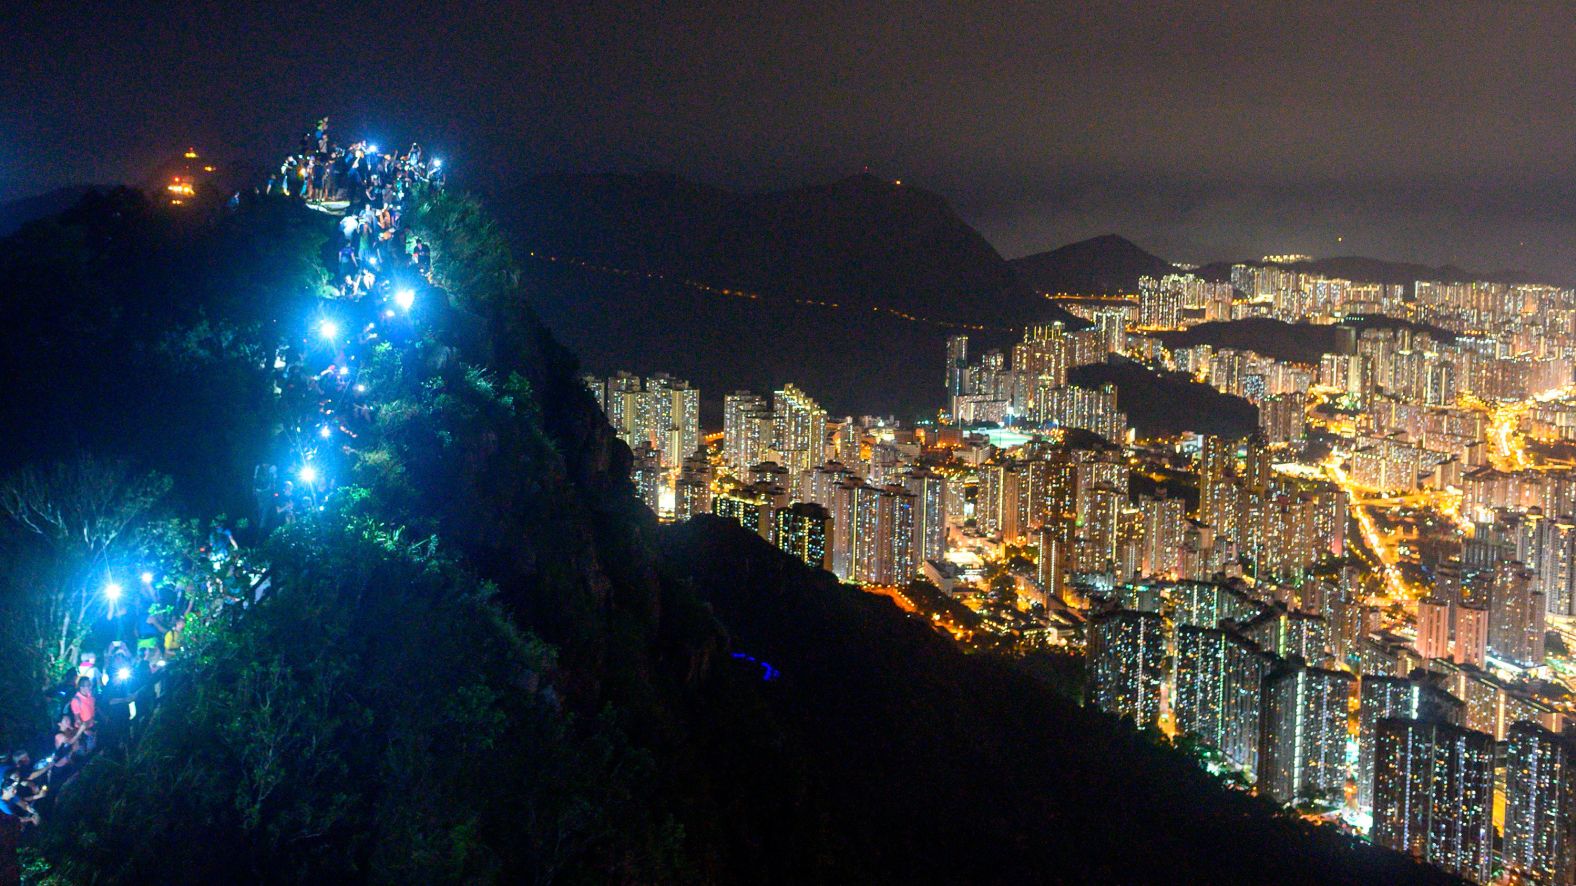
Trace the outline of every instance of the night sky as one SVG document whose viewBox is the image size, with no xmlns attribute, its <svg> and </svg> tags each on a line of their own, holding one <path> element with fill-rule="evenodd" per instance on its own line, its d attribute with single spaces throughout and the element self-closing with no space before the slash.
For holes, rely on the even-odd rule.
<svg viewBox="0 0 1576 886">
<path fill-rule="evenodd" d="M 1076 3 L 1008 9 L 1004 4 L 646 4 L 291 4 L 289 13 L 233 8 L 199 16 L 171 14 L 171 3 L 8 4 L 0 19 L 6 45 L 0 87 L 0 200 L 70 183 L 135 180 L 189 143 L 220 159 L 274 159 L 321 112 L 378 141 L 419 136 L 451 165 L 455 182 L 489 191 L 536 171 L 664 169 L 719 185 L 753 190 L 831 179 L 868 168 L 942 193 L 1009 258 L 1105 232 L 1120 232 L 1172 260 L 1203 261 L 1287 251 L 1370 255 L 1491 270 L 1510 267 L 1576 279 L 1576 112 L 1576 12 L 1566 4 L 1478 2 L 1247 4 Z"/>
</svg>

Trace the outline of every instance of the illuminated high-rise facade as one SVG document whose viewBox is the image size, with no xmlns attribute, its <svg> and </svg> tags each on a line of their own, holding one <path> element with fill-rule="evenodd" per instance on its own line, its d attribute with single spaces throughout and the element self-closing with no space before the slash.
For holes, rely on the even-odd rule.
<svg viewBox="0 0 1576 886">
<path fill-rule="evenodd" d="M 1115 610 L 1091 616 L 1087 624 L 1087 668 L 1088 682 L 1086 702 L 1116 716 L 1131 720 L 1141 728 L 1157 723 L 1160 712 L 1160 700 L 1166 644 L 1161 616 L 1157 613 L 1122 610 Z"/>
<path fill-rule="evenodd" d="M 957 409 L 957 398 L 968 392 L 965 387 L 968 364 L 968 337 L 964 335 L 955 335 L 947 339 L 945 385 L 948 411 L 956 421 Z"/>
<path fill-rule="evenodd" d="M 811 470 L 826 461 L 827 416 L 817 403 L 796 386 L 788 384 L 774 394 L 773 405 L 774 447 L 781 457 L 781 462 L 788 468 L 790 476 L 797 476 L 801 471 Z"/>
<path fill-rule="evenodd" d="M 876 487 L 852 478 L 839 483 L 833 492 L 832 519 L 831 570 L 843 581 L 893 586 L 907 584 L 919 570 L 914 557 L 915 497 L 901 486 Z"/>
<path fill-rule="evenodd" d="M 946 527 L 946 513 L 945 509 L 946 483 L 943 477 L 920 467 L 903 474 L 902 485 L 913 497 L 914 516 L 913 523 L 914 551 L 912 561 L 916 569 L 922 568 L 924 561 L 940 559 L 945 551 Z"/>
<path fill-rule="evenodd" d="M 1533 575 L 1520 561 L 1501 562 L 1496 569 L 1489 602 L 1488 649 L 1500 658 L 1525 665 L 1536 666 L 1543 664 L 1546 607 L 1543 594 L 1533 587 Z"/>
<path fill-rule="evenodd" d="M 1143 576 L 1175 578 L 1180 575 L 1180 559 L 1183 537 L 1187 525 L 1185 515 L 1185 501 L 1179 497 L 1161 497 L 1142 496 L 1137 504 L 1142 515 L 1142 545 L 1139 571 Z"/>
<path fill-rule="evenodd" d="M 1507 872 L 1521 881 L 1539 884 L 1568 884 L 1576 882 L 1576 748 L 1569 737 L 1559 736 L 1533 723 L 1521 722 L 1510 726 L 1505 744 L 1505 811 L 1502 863 Z"/>
<path fill-rule="evenodd" d="M 1263 681 L 1259 770 L 1259 789 L 1276 801 L 1295 804 L 1311 800 L 1339 801 L 1343 793 L 1347 776 L 1345 757 L 1347 734 L 1347 704 L 1352 681 L 1351 674 L 1307 666 L 1299 661 L 1285 662 Z"/>
<path fill-rule="evenodd" d="M 1373 826 L 1371 836 L 1376 844 L 1407 853 L 1458 876 L 1481 883 L 1490 882 L 1493 864 L 1493 820 L 1495 744 L 1492 736 L 1450 724 L 1390 717 L 1379 721 L 1376 728 Z"/>
<path fill-rule="evenodd" d="M 765 397 L 747 391 L 737 391 L 724 396 L 724 418 L 723 461 L 738 474 L 766 459 L 766 453 L 771 449 L 773 432 L 772 413 Z"/>
<path fill-rule="evenodd" d="M 828 510 L 820 505 L 808 502 L 801 502 L 775 512 L 775 541 L 779 548 L 812 566 L 824 569 L 829 568 L 831 560 L 831 541 L 832 519 Z"/>
<path fill-rule="evenodd" d="M 1370 810 L 1373 804 L 1376 733 L 1379 721 L 1389 718 L 1401 718 L 1462 725 L 1465 704 L 1418 674 L 1418 679 L 1373 675 L 1365 675 L 1361 678 L 1358 723 L 1358 764 L 1356 774 L 1358 808 Z"/>
<path fill-rule="evenodd" d="M 1173 707 L 1178 732 L 1197 736 L 1202 742 L 1223 752 L 1232 762 L 1253 774 L 1257 770 L 1260 729 L 1261 683 L 1275 660 L 1246 639 L 1226 630 L 1185 625 L 1176 628 Z"/>
</svg>

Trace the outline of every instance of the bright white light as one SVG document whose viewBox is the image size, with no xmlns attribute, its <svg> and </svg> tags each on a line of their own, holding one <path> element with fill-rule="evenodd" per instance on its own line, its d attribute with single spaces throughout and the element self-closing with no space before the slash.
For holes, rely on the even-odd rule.
<svg viewBox="0 0 1576 886">
<path fill-rule="evenodd" d="M 319 323 L 318 329 L 319 335 L 325 339 L 336 339 L 339 333 L 339 327 L 333 320 L 324 320 Z"/>
<path fill-rule="evenodd" d="M 395 293 L 395 301 L 397 305 L 401 310 L 408 311 L 413 307 L 415 299 L 415 294 L 413 290 L 409 288 L 402 288 Z"/>
<path fill-rule="evenodd" d="M 152 584 L 155 577 L 153 573 L 145 570 L 140 576 L 141 580 L 144 584 Z"/>
<path fill-rule="evenodd" d="M 108 601 L 113 603 L 121 597 L 123 590 L 122 586 L 118 583 L 112 581 L 106 584 L 103 591 L 104 595 Z"/>
<path fill-rule="evenodd" d="M 318 473 L 315 467 L 310 465 L 305 465 L 298 472 L 298 478 L 301 482 L 310 486 L 315 484 L 318 479 Z"/>
<path fill-rule="evenodd" d="M 123 682 L 130 679 L 132 672 L 129 667 L 122 667 L 117 670 L 116 675 L 117 680 Z"/>
<path fill-rule="evenodd" d="M 325 425 L 320 428 L 319 434 L 323 439 L 327 439 L 331 437 L 332 432 L 329 426 Z"/>
<path fill-rule="evenodd" d="M 377 146 L 373 145 L 369 145 L 367 149 L 369 154 L 377 154 L 378 150 Z"/>
<path fill-rule="evenodd" d="M 366 385 L 357 383 L 354 387 L 355 393 L 365 393 L 366 389 Z"/>
<path fill-rule="evenodd" d="M 441 168 L 442 160 L 435 158 L 433 161 L 432 165 L 434 169 Z"/>
</svg>

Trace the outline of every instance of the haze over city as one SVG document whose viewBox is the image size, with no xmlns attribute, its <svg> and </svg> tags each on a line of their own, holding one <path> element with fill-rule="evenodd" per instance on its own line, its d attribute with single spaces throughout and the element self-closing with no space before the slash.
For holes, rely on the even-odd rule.
<svg viewBox="0 0 1576 886">
<path fill-rule="evenodd" d="M 64 7 L 16 7 L 0 20 L 19 59 L 0 105 L 0 199 L 70 184 L 141 180 L 159 156 L 193 141 L 224 160 L 269 158 L 272 134 L 327 106 L 370 133 L 421 130 L 464 160 L 470 187 L 502 186 L 537 172 L 661 169 L 730 188 L 757 190 L 835 179 L 865 169 L 940 192 L 1008 258 L 1115 231 L 1174 261 L 1202 262 L 1290 252 L 1320 256 L 1354 254 L 1495 271 L 1512 267 L 1568 281 L 1576 187 L 1564 158 L 1576 153 L 1576 87 L 1563 71 L 1576 23 L 1560 3 L 1125 3 L 994 5 L 988 12 L 950 4 L 735 5 L 696 3 L 632 9 L 623 4 L 396 4 L 359 22 L 333 54 L 314 50 L 302 36 L 344 33 L 342 15 L 326 6 L 279 15 L 246 4 L 173 17 L 160 4 L 128 3 L 94 10 L 91 28 Z"/>
</svg>

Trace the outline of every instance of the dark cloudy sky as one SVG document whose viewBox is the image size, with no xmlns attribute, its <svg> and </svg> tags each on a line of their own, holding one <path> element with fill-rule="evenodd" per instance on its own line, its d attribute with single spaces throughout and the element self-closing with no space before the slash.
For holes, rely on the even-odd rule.
<svg viewBox="0 0 1576 886">
<path fill-rule="evenodd" d="M 802 183 L 869 169 L 941 192 L 1009 258 L 1103 232 L 1119 232 L 1176 261 L 1233 258 L 1273 251 L 1370 255 L 1490 269 L 1516 267 L 1576 279 L 1576 7 L 1558 2 L 1157 3 L 998 4 L 429 3 L 225 4 L 232 9 L 194 14 L 145 3 L 8 4 L 0 16 L 0 200 L 76 181 L 132 180 L 190 141 L 216 157 L 275 157 L 320 112 L 385 142 L 418 135 L 449 158 L 458 180 L 482 189 L 535 171 L 662 168 L 718 184 L 752 189 Z"/>
</svg>

